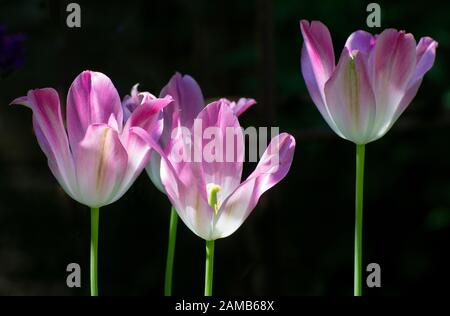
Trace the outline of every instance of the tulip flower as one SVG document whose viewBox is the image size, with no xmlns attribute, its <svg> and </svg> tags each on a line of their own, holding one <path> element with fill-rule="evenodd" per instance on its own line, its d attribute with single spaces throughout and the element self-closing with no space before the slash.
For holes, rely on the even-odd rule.
<svg viewBox="0 0 450 316">
<path fill-rule="evenodd" d="M 192 128 L 188 129 L 188 136 L 181 132 L 172 134 L 176 138 L 171 141 L 170 149 L 167 155 L 161 150 L 161 182 L 170 201 L 187 227 L 198 236 L 206 240 L 206 251 L 207 255 L 205 275 L 205 295 L 212 295 L 212 285 L 214 246 L 215 240 L 229 236 L 238 229 L 256 206 L 261 195 L 280 181 L 285 177 L 292 163 L 295 146 L 295 139 L 290 134 L 282 134 L 275 137 L 268 146 L 254 172 L 245 180 L 241 182 L 245 148 L 243 133 L 236 114 L 229 102 L 225 100 L 219 100 L 208 105 L 199 113 Z M 212 128 L 215 132 L 213 142 L 207 135 Z M 200 159 L 193 159 L 196 152 L 201 152 Z M 180 151 L 184 154 L 179 158 Z M 230 138 L 233 138 L 230 146 Z"/>
<path fill-rule="evenodd" d="M 171 134 L 174 129 L 181 127 L 191 128 L 196 117 L 205 106 L 204 98 L 200 87 L 196 81 L 189 75 L 183 75 L 176 73 L 170 80 L 166 86 L 161 90 L 160 97 L 164 97 L 170 95 L 174 101 L 163 110 L 164 124 L 163 132 L 160 139 L 160 143 L 166 153 L 170 147 Z M 161 182 L 160 173 L 160 165 L 161 157 L 155 152 L 153 152 L 148 166 L 146 170 L 151 180 L 160 191 L 165 192 Z M 256 100 L 249 98 L 240 98 L 237 102 L 222 98 L 221 100 L 229 106 L 238 117 L 252 106 L 256 104 Z"/>
<path fill-rule="evenodd" d="M 173 100 L 169 97 L 157 98 L 148 93 L 142 93 L 136 96 L 140 103 L 139 109 L 135 111 L 125 119 L 118 93 L 110 79 L 100 72 L 84 71 L 72 83 L 67 96 L 67 132 L 62 117 L 58 93 L 52 88 L 30 90 L 27 95 L 16 99 L 11 104 L 23 104 L 32 110 L 34 131 L 40 146 L 47 157 L 50 170 L 66 193 L 76 201 L 91 208 L 91 295 L 98 295 L 97 276 L 97 256 L 99 213 L 99 208 L 117 201 L 129 188 L 148 163 L 152 149 L 147 139 L 151 137 L 157 137 L 162 131 L 161 110 Z"/>
<path fill-rule="evenodd" d="M 196 117 L 205 106 L 204 98 L 200 87 L 196 81 L 189 75 L 183 75 L 176 73 L 161 91 L 160 96 L 165 98 L 168 94 L 173 98 L 173 102 L 163 109 L 163 114 L 164 126 L 161 137 L 158 141 L 166 156 L 170 150 L 171 142 L 171 136 L 174 129 L 182 127 L 191 128 Z M 178 218 L 177 211 L 172 206 L 170 218 L 168 250 L 167 254 L 164 292 L 167 296 L 172 294 L 172 280 Z M 158 189 L 165 194 L 165 190 L 161 181 L 161 156 L 153 151 L 146 170 L 151 180 Z M 222 101 L 226 104 L 239 116 L 256 103 L 255 99 L 245 98 L 241 98 L 236 102 L 223 98 Z M 136 97 L 138 94 L 138 84 L 132 88 L 131 94 L 125 97 L 122 104 L 125 114 L 129 115 L 138 107 L 139 103 Z"/>
<path fill-rule="evenodd" d="M 302 73 L 312 99 L 325 120 L 334 132 L 341 137 L 357 144 L 356 207 L 355 248 L 355 295 L 361 295 L 362 241 L 362 204 L 365 145 L 380 138 L 386 134 L 411 102 L 417 93 L 424 76 L 431 68 L 435 59 L 435 53 L 438 43 L 429 37 L 422 37 L 417 45 L 412 34 L 392 29 L 387 29 L 377 36 L 361 30 L 351 34 L 344 46 L 337 65 L 335 65 L 334 51 L 330 33 L 325 25 L 318 21 L 308 22 L 302 19 L 300 26 L 304 41 L 301 57 Z"/>
</svg>

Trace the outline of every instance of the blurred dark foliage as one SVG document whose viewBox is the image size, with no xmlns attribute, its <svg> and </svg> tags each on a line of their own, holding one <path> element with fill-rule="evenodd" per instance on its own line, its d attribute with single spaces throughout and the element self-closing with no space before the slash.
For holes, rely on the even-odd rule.
<svg viewBox="0 0 450 316">
<path fill-rule="evenodd" d="M 23 66 L 24 64 L 24 44 L 25 38 L 23 34 L 7 34 L 5 26 L 0 24 L 0 75 L 4 76 L 13 71 Z"/>
<path fill-rule="evenodd" d="M 366 1 L 313 1 L 285 0 L 212 1 L 198 0 L 100 2 L 78 1 L 82 9 L 82 27 L 70 30 L 65 23 L 67 1 L 18 0 L 0 0 L 0 22 L 13 34 L 26 34 L 26 65 L 0 81 L 0 295 L 85 295 L 89 293 L 89 210 L 70 199 L 55 182 L 33 134 L 30 110 L 7 106 L 11 100 L 26 93 L 28 89 L 51 86 L 57 88 L 63 101 L 71 81 L 84 69 L 102 71 L 111 77 L 123 97 L 137 81 L 142 89 L 157 94 L 175 71 L 191 74 L 200 83 L 207 98 L 248 96 L 256 98 L 259 103 L 241 118 L 242 126 L 280 126 L 280 130 L 293 133 L 297 140 L 296 157 L 290 173 L 282 183 L 265 194 L 252 215 L 235 234 L 216 243 L 214 294 L 351 295 L 353 286 L 354 146 L 333 134 L 312 103 L 300 74 L 299 60 L 302 41 L 298 26 L 300 18 L 322 20 L 330 29 L 338 56 L 347 36 L 356 29 L 366 29 Z M 450 236 L 450 67 L 450 32 L 449 5 L 439 1 L 415 2 L 405 1 L 382 1 L 382 28 L 406 29 L 417 37 L 431 36 L 439 42 L 436 64 L 426 76 L 416 98 L 391 131 L 382 139 L 367 146 L 364 225 L 364 263 L 378 262 L 382 269 L 382 288 L 365 290 L 366 295 L 448 294 L 450 260 L 447 255 Z M 166 198 L 153 187 L 144 173 L 127 194 L 118 202 L 101 210 L 99 280 L 101 295 L 162 294 L 170 207 Z M 174 281 L 174 294 L 202 294 L 204 266 L 204 242 L 180 224 L 176 254 Z M 77 261 L 82 267 L 82 289 L 66 288 L 66 265 Z M 247 164 L 246 175 L 255 166 Z"/>
</svg>

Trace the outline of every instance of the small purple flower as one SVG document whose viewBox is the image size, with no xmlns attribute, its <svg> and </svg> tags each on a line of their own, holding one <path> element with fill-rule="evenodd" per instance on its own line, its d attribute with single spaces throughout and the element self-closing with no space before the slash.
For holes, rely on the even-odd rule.
<svg viewBox="0 0 450 316">
<path fill-rule="evenodd" d="M 6 75 L 17 69 L 22 67 L 24 64 L 24 46 L 25 36 L 19 33 L 15 34 L 6 34 L 6 28 L 2 25 L 0 25 L 0 75 Z"/>
</svg>

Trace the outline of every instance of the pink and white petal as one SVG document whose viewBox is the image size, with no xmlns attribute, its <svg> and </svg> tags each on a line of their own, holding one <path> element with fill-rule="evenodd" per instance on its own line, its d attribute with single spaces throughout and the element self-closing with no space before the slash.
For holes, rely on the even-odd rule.
<svg viewBox="0 0 450 316">
<path fill-rule="evenodd" d="M 211 239 L 217 239 L 227 237 L 236 231 L 246 219 L 257 204 L 262 194 L 280 182 L 287 174 L 292 163 L 295 149 L 295 139 L 289 134 L 283 133 L 273 138 L 255 170 L 222 204 L 219 210 L 214 226 L 214 232 Z"/>
<path fill-rule="evenodd" d="M 254 99 L 248 98 L 240 98 L 236 103 L 235 101 L 231 102 L 226 99 L 221 99 L 222 102 L 222 100 L 227 103 L 228 103 L 230 107 L 238 118 L 241 114 L 242 114 L 248 109 L 257 103 Z"/>
<path fill-rule="evenodd" d="M 123 142 L 128 157 L 125 176 L 124 174 L 123 180 L 114 200 L 118 199 L 125 194 L 137 178 L 142 172 L 149 162 L 150 156 L 152 153 L 151 142 L 149 142 L 149 136 L 147 132 L 140 127 L 132 127 L 129 131 L 129 135 L 125 144 Z"/>
<path fill-rule="evenodd" d="M 344 137 L 337 126 L 332 117 L 326 104 L 326 99 L 324 93 L 324 85 L 319 90 L 318 86 L 314 87 L 314 85 L 317 85 L 316 81 L 308 79 L 313 73 L 312 66 L 308 58 L 303 58 L 305 49 L 305 46 L 303 46 L 302 51 L 302 71 L 304 79 L 310 95 L 314 103 L 324 119 L 329 126 L 335 133 L 341 137 Z"/>
<path fill-rule="evenodd" d="M 408 88 L 412 87 L 417 81 L 421 80 L 426 73 L 431 69 L 435 61 L 436 53 L 436 48 L 438 47 L 438 43 L 429 37 L 422 37 L 419 42 L 416 49 L 416 58 L 417 62 L 416 67 L 408 85 Z"/>
<path fill-rule="evenodd" d="M 301 31 L 303 35 L 304 41 L 301 54 L 301 69 L 307 88 L 314 103 L 325 120 L 332 129 L 338 134 L 339 133 L 331 116 L 326 105 L 326 101 L 324 93 L 324 88 L 325 84 L 331 76 L 335 67 L 335 59 L 331 36 L 326 26 L 318 21 L 314 21 L 310 24 L 303 19 L 300 23 Z"/>
<path fill-rule="evenodd" d="M 157 189 L 163 193 L 166 194 L 163 184 L 162 184 L 160 172 L 161 172 L 161 158 L 157 152 L 152 150 L 148 165 L 146 167 L 146 171 L 150 179 Z"/>
<path fill-rule="evenodd" d="M 166 193 L 171 203 L 176 209 L 178 214 L 187 227 L 198 236 L 206 240 L 210 240 L 212 235 L 212 229 L 214 212 L 208 204 L 208 201 L 204 198 L 204 194 L 198 191 L 198 186 L 186 184 L 179 180 L 176 174 L 170 172 L 167 166 L 169 161 L 162 159 L 161 162 L 161 178 Z"/>
<path fill-rule="evenodd" d="M 214 212 L 208 204 L 205 183 L 201 180 L 205 177 L 200 174 L 202 169 L 198 168 L 199 164 L 186 162 L 181 170 L 176 170 L 163 150 L 160 144 L 156 142 L 147 134 L 143 133 L 142 137 L 147 139 L 153 149 L 158 153 L 161 158 L 160 163 L 160 172 L 161 182 L 168 197 L 171 203 L 176 209 L 178 214 L 187 227 L 193 231 L 197 235 L 205 240 L 209 240 L 212 234 L 212 230 L 213 216 Z"/>
<path fill-rule="evenodd" d="M 137 83 L 132 87 L 131 92 L 131 97 L 136 97 L 139 93 L 138 89 L 139 85 L 139 83 Z"/>
<path fill-rule="evenodd" d="M 404 112 L 416 95 L 420 86 L 422 82 L 423 76 L 430 70 L 433 65 L 435 60 L 436 50 L 438 43 L 429 37 L 423 37 L 419 42 L 416 48 L 416 66 L 414 71 L 408 83 L 407 90 L 391 117 L 389 126 L 384 132 L 384 133 L 388 131 L 398 119 L 403 112 Z"/>
<path fill-rule="evenodd" d="M 390 124 L 386 130 L 386 132 L 390 130 L 390 129 L 395 123 L 401 115 L 406 109 L 409 105 L 416 95 L 422 83 L 422 79 L 418 79 L 412 86 L 410 86 L 400 102 L 390 121 Z M 381 137 L 385 134 L 378 136 Z"/>
<path fill-rule="evenodd" d="M 199 85 L 191 76 L 187 75 L 182 76 L 180 73 L 176 73 L 170 80 L 168 84 L 161 90 L 160 97 L 164 97 L 168 95 L 172 96 L 175 101 L 164 109 L 164 125 L 165 127 L 162 136 L 162 143 L 165 145 L 169 140 L 172 129 L 180 125 L 191 128 L 194 120 L 205 105 L 203 95 Z"/>
<path fill-rule="evenodd" d="M 416 43 L 412 35 L 397 31 L 393 29 L 387 29 L 381 33 L 377 40 L 373 54 L 373 88 L 377 106 L 376 111 L 375 129 L 380 134 L 384 135 L 389 127 L 394 113 L 401 101 L 407 90 L 408 83 L 416 67 Z"/>
<path fill-rule="evenodd" d="M 206 240 L 210 240 L 212 233 L 212 229 L 214 212 L 209 205 L 204 193 L 199 191 L 199 186 L 195 185 L 195 178 L 191 178 L 191 182 L 186 184 L 182 182 L 173 169 L 169 168 L 169 162 L 165 159 L 161 159 L 161 179 L 166 193 L 173 206 L 176 208 L 178 214 L 187 227 L 198 236 Z"/>
<path fill-rule="evenodd" d="M 376 37 L 371 34 L 365 31 L 360 30 L 351 34 L 347 40 L 345 47 L 351 52 L 355 50 L 356 50 L 366 55 L 369 55 L 373 48 L 376 42 Z"/>
<path fill-rule="evenodd" d="M 67 98 L 67 126 L 69 139 L 72 149 L 77 148 L 78 143 L 84 139 L 88 127 L 93 124 L 107 124 L 113 113 L 119 125 L 119 132 L 121 132 L 123 121 L 123 113 L 118 92 L 109 78 L 100 72 L 84 71 L 74 80 L 69 90 Z"/>
<path fill-rule="evenodd" d="M 313 21 L 309 23 L 305 20 L 301 20 L 300 25 L 301 31 L 303 35 L 305 48 L 305 55 L 310 61 L 313 67 L 313 71 L 319 85 L 323 85 L 331 75 L 335 67 L 335 58 L 331 36 L 327 27 L 319 21 Z"/>
<path fill-rule="evenodd" d="M 237 117 L 230 107 L 222 101 L 217 101 L 206 106 L 200 113 L 197 118 L 193 128 L 194 140 L 195 145 L 200 142 L 195 142 L 195 140 L 201 140 L 201 148 L 197 148 L 202 154 L 201 166 L 204 172 L 206 184 L 212 184 L 219 185 L 221 189 L 218 193 L 217 197 L 220 202 L 234 191 L 241 181 L 242 172 L 245 150 L 245 145 L 243 133 Z M 201 123 L 201 128 L 197 128 L 197 123 Z"/>
<path fill-rule="evenodd" d="M 179 130 L 175 130 L 167 146 L 164 151 L 164 156 L 170 163 L 179 180 L 184 183 L 186 187 L 195 187 L 196 192 L 206 201 L 208 200 L 206 186 L 206 177 L 203 168 L 202 156 L 201 155 L 202 151 L 201 144 L 202 146 L 201 138 L 195 139 L 193 135 L 189 129 L 183 127 Z"/>
<path fill-rule="evenodd" d="M 163 128 L 163 124 L 162 109 L 172 102 L 174 100 L 169 96 L 162 98 L 156 98 L 149 94 L 145 93 L 140 95 L 141 99 L 142 98 L 140 106 L 138 106 L 130 116 L 125 125 L 123 131 L 122 139 L 126 140 L 127 139 L 130 128 L 135 127 L 141 127 L 146 131 L 151 134 L 154 139 L 159 140 Z"/>
<path fill-rule="evenodd" d="M 57 92 L 51 88 L 30 90 L 26 96 L 15 99 L 11 104 L 22 104 L 32 109 L 33 113 L 33 124 L 35 133 L 40 146 L 47 158 L 49 166 L 53 174 L 63 188 L 72 198 L 77 199 L 77 180 L 75 174 L 74 164 L 62 118 L 59 97 Z"/>
<path fill-rule="evenodd" d="M 15 99 L 11 102 L 10 101 L 10 105 L 23 105 L 31 109 L 32 109 L 32 106 L 29 101 L 28 96 L 22 96 Z M 59 101 L 59 96 L 58 99 Z"/>
<path fill-rule="evenodd" d="M 325 92 L 329 109 L 339 129 L 345 138 L 357 144 L 365 144 L 371 141 L 376 110 L 375 98 L 369 80 L 365 65 L 364 57 L 358 51 L 354 51 L 353 55 L 345 47 L 335 71 L 325 87 Z"/>
<path fill-rule="evenodd" d="M 105 124 L 93 124 L 88 127 L 84 139 L 78 143 L 75 153 L 75 159 L 79 190 L 82 201 L 80 202 L 90 207 L 101 207 L 109 204 L 117 200 L 119 191 L 126 173 L 128 164 L 128 155 L 120 140 L 118 132 Z"/>
<path fill-rule="evenodd" d="M 126 122 L 130 116 L 131 114 L 137 107 L 140 103 L 140 101 L 138 97 L 138 90 L 139 84 L 137 83 L 132 87 L 131 94 L 125 96 L 122 102 L 123 115 L 123 119 L 125 123 Z"/>
</svg>

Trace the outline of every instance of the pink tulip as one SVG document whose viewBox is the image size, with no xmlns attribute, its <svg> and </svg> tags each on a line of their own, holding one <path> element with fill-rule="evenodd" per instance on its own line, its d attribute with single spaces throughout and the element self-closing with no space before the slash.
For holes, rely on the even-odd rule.
<svg viewBox="0 0 450 316">
<path fill-rule="evenodd" d="M 168 156 L 162 153 L 161 172 L 161 180 L 167 194 L 183 222 L 198 236 L 208 241 L 226 237 L 230 235 L 239 228 L 255 207 L 261 195 L 280 181 L 286 176 L 293 160 L 295 141 L 291 135 L 285 133 L 275 137 L 269 145 L 255 170 L 245 181 L 241 182 L 244 153 L 244 142 L 243 133 L 235 112 L 229 101 L 219 100 L 208 105 L 198 114 L 196 122 L 201 122 L 201 128 L 197 128 L 196 124 L 189 130 L 195 141 L 187 142 L 182 135 L 172 141 Z M 205 140 L 205 131 L 211 127 L 217 130 L 215 142 L 222 144 L 217 150 L 223 152 L 222 161 L 204 159 L 187 161 L 176 158 L 178 148 L 184 148 L 186 152 L 192 153 L 198 150 L 204 154 L 210 140 Z M 226 146 L 226 140 L 227 128 L 231 128 L 235 135 L 235 139 L 232 150 Z M 195 142 L 196 136 L 203 141 Z"/>
<path fill-rule="evenodd" d="M 167 154 L 170 144 L 171 134 L 174 129 L 183 126 L 191 129 L 196 117 L 205 106 L 204 98 L 200 87 L 196 81 L 189 75 L 183 75 L 176 73 L 170 80 L 166 86 L 161 90 L 160 97 L 165 97 L 169 95 L 175 100 L 163 109 L 163 113 L 164 125 L 162 134 L 159 142 Z M 160 171 L 161 158 L 157 153 L 153 152 L 146 170 L 151 180 L 160 191 L 165 192 L 161 182 Z M 239 116 L 256 103 L 255 99 L 247 98 L 242 98 L 235 102 L 224 98 L 221 100 L 225 103 Z M 136 107 L 136 103 L 133 96 L 137 96 L 137 84 L 132 88 L 131 96 L 126 97 L 123 102 L 124 112 L 131 113 Z"/>
<path fill-rule="evenodd" d="M 171 159 L 169 153 L 172 147 L 172 132 L 178 128 L 183 127 L 188 129 L 192 128 L 195 119 L 205 106 L 204 98 L 201 89 L 195 80 L 189 75 L 183 75 L 176 73 L 170 80 L 168 84 L 161 90 L 160 96 L 163 97 L 169 95 L 173 97 L 174 101 L 163 110 L 163 118 L 164 124 L 161 138 L 156 146 L 160 148 L 160 153 L 152 152 L 149 163 L 146 170 L 151 180 L 160 191 L 167 194 L 161 179 L 161 172 L 164 172 L 161 167 L 161 158 L 160 154 L 166 159 Z M 172 291 L 172 275 L 175 249 L 177 225 L 178 218 L 176 209 L 172 207 L 170 218 L 168 250 L 166 266 L 165 285 L 164 291 L 165 295 L 171 295 Z M 222 99 L 223 103 L 233 111 L 236 115 L 240 115 L 250 107 L 256 103 L 253 99 L 242 98 L 235 103 L 226 99 Z M 132 89 L 130 96 L 125 97 L 123 103 L 124 113 L 130 114 L 139 107 L 135 96 L 138 95 L 137 84 Z"/>
<path fill-rule="evenodd" d="M 89 71 L 84 71 L 72 83 L 67 96 L 67 133 L 62 117 L 58 93 L 52 88 L 30 90 L 26 96 L 16 99 L 11 103 L 25 105 L 32 109 L 34 130 L 41 148 L 47 157 L 49 166 L 53 174 L 64 189 L 73 199 L 92 208 L 98 208 L 112 203 L 120 198 L 128 189 L 147 164 L 151 153 L 151 148 L 147 140 L 147 133 L 157 140 L 162 131 L 161 110 L 172 101 L 171 97 L 157 98 L 148 93 L 134 94 L 139 106 L 133 113 L 128 113 L 122 109 L 118 92 L 109 78 L 102 73 Z"/>
<path fill-rule="evenodd" d="M 423 77 L 431 68 L 435 59 L 435 51 L 438 45 L 431 37 L 422 37 L 417 45 L 412 34 L 392 29 L 386 29 L 379 35 L 374 36 L 364 31 L 357 31 L 350 35 L 341 54 L 339 61 L 336 67 L 333 46 L 330 34 L 326 26 L 318 21 L 309 22 L 302 19 L 300 26 L 304 41 L 301 57 L 302 72 L 309 92 L 315 104 L 330 127 L 341 137 L 357 144 L 366 144 L 380 138 L 386 134 L 415 96 L 420 86 Z"/>
</svg>

